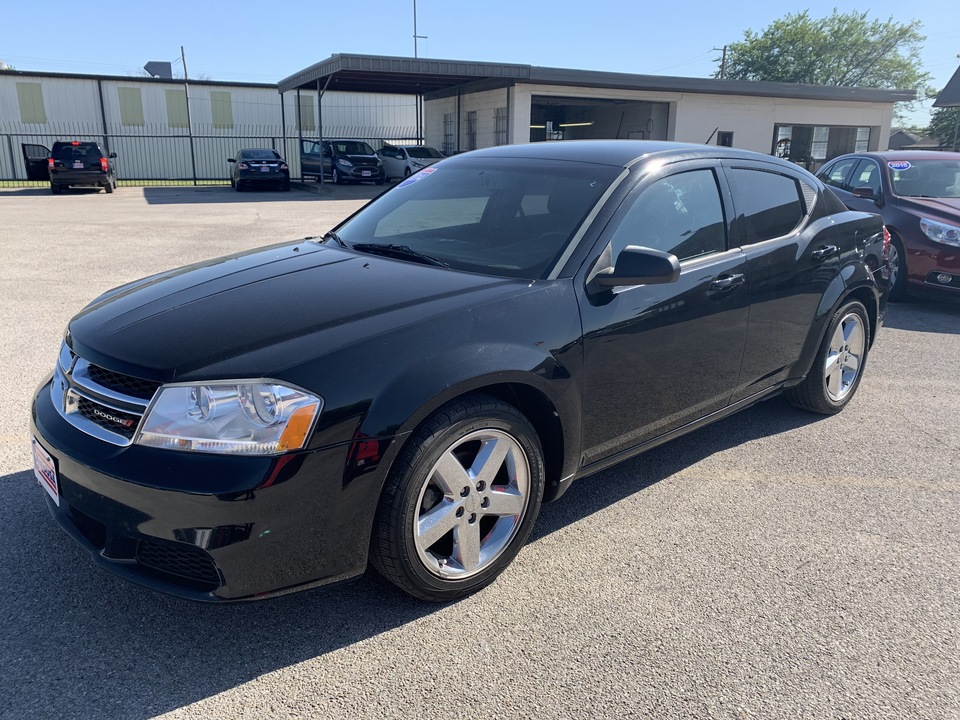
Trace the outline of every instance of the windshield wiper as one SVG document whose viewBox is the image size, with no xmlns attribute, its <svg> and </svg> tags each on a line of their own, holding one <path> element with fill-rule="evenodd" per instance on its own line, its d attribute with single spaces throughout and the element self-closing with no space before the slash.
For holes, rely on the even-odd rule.
<svg viewBox="0 0 960 720">
<path fill-rule="evenodd" d="M 331 240 L 335 241 L 340 247 L 347 247 L 345 242 L 333 231 L 329 231 L 323 235 L 322 240 L 326 241 Z"/>
<path fill-rule="evenodd" d="M 402 259 L 406 259 L 415 261 L 430 265 L 448 268 L 451 267 L 446 263 L 405 245 L 370 243 L 357 243 L 351 247 L 360 252 Z"/>
</svg>

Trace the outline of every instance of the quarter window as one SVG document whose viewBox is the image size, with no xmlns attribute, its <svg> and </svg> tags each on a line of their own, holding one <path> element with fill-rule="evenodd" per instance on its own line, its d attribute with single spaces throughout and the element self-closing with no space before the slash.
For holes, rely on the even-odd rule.
<svg viewBox="0 0 960 720">
<path fill-rule="evenodd" d="M 672 175 L 656 181 L 642 191 L 623 216 L 611 239 L 614 262 L 620 251 L 628 245 L 637 245 L 671 253 L 681 260 L 724 251 L 726 247 L 726 226 L 716 178 L 712 170 L 702 169 Z"/>
<path fill-rule="evenodd" d="M 734 167 L 728 174 L 732 189 L 743 244 L 756 243 L 790 234 L 801 222 L 806 212 L 798 181 L 791 177 L 774 172 Z"/>
</svg>

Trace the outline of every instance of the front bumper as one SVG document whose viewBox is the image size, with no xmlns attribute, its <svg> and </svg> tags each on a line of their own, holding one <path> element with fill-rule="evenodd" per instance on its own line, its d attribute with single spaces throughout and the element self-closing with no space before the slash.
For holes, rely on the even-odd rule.
<svg viewBox="0 0 960 720">
<path fill-rule="evenodd" d="M 46 496 L 51 513 L 64 530 L 89 551 L 96 564 L 141 585 L 189 599 L 204 601 L 242 600 L 345 579 L 362 573 L 366 567 L 369 536 L 379 490 L 379 473 L 369 473 L 347 480 L 351 442 L 275 458 L 232 457 L 161 450 L 133 445 L 120 448 L 97 440 L 64 421 L 50 400 L 49 382 L 44 382 L 34 398 L 31 421 L 32 434 L 55 461 L 59 488 L 59 506 Z"/>
</svg>

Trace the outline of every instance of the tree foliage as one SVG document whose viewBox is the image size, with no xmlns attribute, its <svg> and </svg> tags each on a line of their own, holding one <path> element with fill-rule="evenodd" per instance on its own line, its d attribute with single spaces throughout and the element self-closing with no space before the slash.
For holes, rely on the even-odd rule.
<svg viewBox="0 0 960 720">
<path fill-rule="evenodd" d="M 960 107 L 954 108 L 940 107 L 933 110 L 929 127 L 927 131 L 928 135 L 940 141 L 941 146 L 956 150 L 955 142 L 960 143 L 960 136 L 957 132 L 960 121 Z"/>
<path fill-rule="evenodd" d="M 891 19 L 885 22 L 868 19 L 866 12 L 838 13 L 836 8 L 828 18 L 812 19 L 807 11 L 788 15 L 774 22 L 760 33 L 746 29 L 743 41 L 729 44 L 724 78 L 735 79 L 831 85 L 923 90 L 930 76 L 921 70 L 920 50 L 925 37 L 921 32 L 921 23 L 916 19 L 905 25 Z M 721 75 L 719 68 L 714 77 Z"/>
</svg>

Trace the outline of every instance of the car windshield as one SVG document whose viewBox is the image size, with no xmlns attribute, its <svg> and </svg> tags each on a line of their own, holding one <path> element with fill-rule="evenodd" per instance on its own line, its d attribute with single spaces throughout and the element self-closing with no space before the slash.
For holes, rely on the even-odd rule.
<svg viewBox="0 0 960 720">
<path fill-rule="evenodd" d="M 280 159 L 280 155 L 271 149 L 249 149 L 247 150 L 243 150 L 241 154 L 243 159 L 250 160 L 275 160 Z"/>
<path fill-rule="evenodd" d="M 359 141 L 337 141 L 333 143 L 337 153 L 349 155 L 371 155 L 375 154 L 373 150 L 367 143 Z"/>
<path fill-rule="evenodd" d="M 408 147 L 407 151 L 410 157 L 424 159 L 439 159 L 444 157 L 439 151 L 431 147 Z"/>
<path fill-rule="evenodd" d="M 561 256 L 582 222 L 623 168 L 592 164 L 523 159 L 478 158 L 428 167 L 404 181 L 336 230 L 340 238 L 349 246 L 359 244 L 370 252 L 370 244 L 404 246 L 454 269 L 509 277 L 534 279 L 542 277 Z"/>
<path fill-rule="evenodd" d="M 890 173 L 894 193 L 899 196 L 916 197 L 960 198 L 960 161 L 945 159 L 923 159 L 906 161 L 891 161 L 887 163 Z"/>
</svg>

